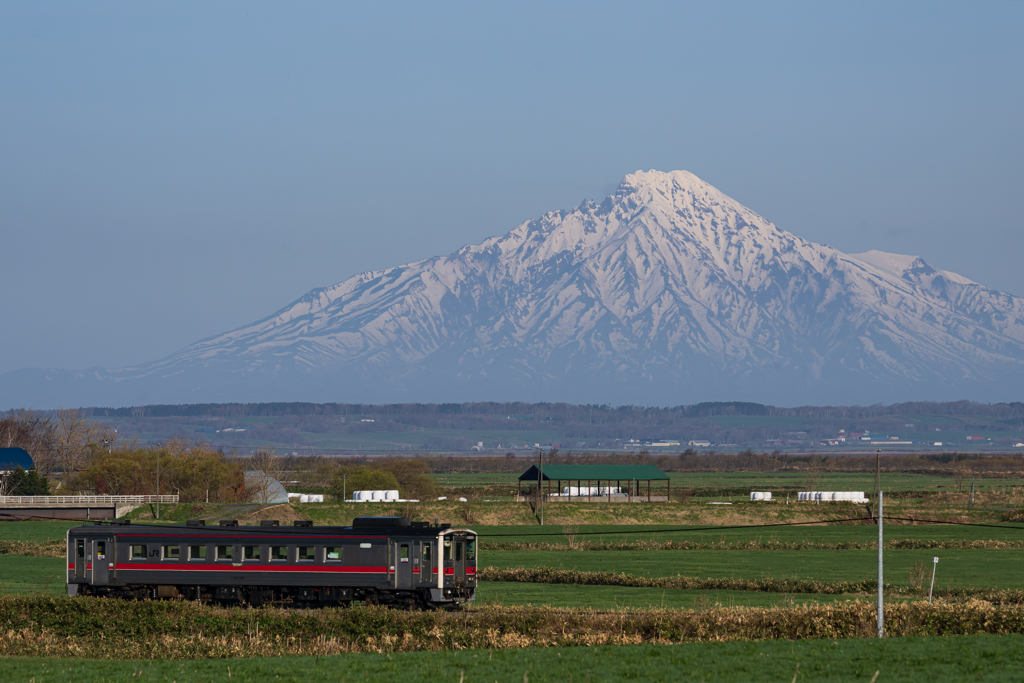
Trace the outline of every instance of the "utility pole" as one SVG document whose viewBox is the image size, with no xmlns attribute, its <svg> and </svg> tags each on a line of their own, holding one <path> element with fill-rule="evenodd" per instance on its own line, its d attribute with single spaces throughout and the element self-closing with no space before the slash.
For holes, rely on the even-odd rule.
<svg viewBox="0 0 1024 683">
<path fill-rule="evenodd" d="M 343 504 L 347 499 L 347 474 L 343 474 Z"/>
<path fill-rule="evenodd" d="M 976 478 L 972 477 L 972 485 L 971 490 L 970 503 L 969 508 L 973 508 L 974 503 L 975 485 L 975 479 Z"/>
<path fill-rule="evenodd" d="M 159 491 L 160 475 L 160 459 L 159 450 L 157 450 L 157 467 L 156 490 L 157 497 L 156 508 L 156 518 L 159 519 L 160 513 L 160 495 Z"/>
<path fill-rule="evenodd" d="M 544 452 L 541 448 L 539 455 L 538 486 L 538 496 L 540 516 L 540 524 L 544 526 L 544 503 L 542 490 L 543 472 Z"/>
<path fill-rule="evenodd" d="M 878 517 L 878 570 L 877 587 L 878 591 L 877 598 L 877 638 L 884 638 L 883 578 L 883 497 L 880 479 L 880 448 L 876 452 L 876 482 Z"/>
</svg>

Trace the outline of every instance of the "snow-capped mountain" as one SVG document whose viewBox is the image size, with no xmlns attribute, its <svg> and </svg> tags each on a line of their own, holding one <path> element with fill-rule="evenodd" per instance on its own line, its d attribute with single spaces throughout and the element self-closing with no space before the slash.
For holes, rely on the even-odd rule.
<svg viewBox="0 0 1024 683">
<path fill-rule="evenodd" d="M 867 402 L 924 399 L 1004 400 L 1018 396 L 1015 385 L 1024 372 L 1024 299 L 995 291 L 953 273 L 937 270 L 919 258 L 873 251 L 849 255 L 786 232 L 690 173 L 648 171 L 627 175 L 612 196 L 525 222 L 508 233 L 452 253 L 385 270 L 358 274 L 334 286 L 314 290 L 280 311 L 250 325 L 198 342 L 167 358 L 138 368 L 50 376 L 52 385 L 90 387 L 96 398 L 80 403 L 249 400 L 381 401 L 558 400 L 586 403 L 681 404 L 710 399 L 758 400 L 778 404 Z"/>
</svg>

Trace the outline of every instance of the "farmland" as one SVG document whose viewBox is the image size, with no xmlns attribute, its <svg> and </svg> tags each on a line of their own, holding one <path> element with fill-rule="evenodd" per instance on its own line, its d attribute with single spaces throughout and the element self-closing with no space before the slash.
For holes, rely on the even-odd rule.
<svg viewBox="0 0 1024 683">
<path fill-rule="evenodd" d="M 69 522 L 11 522 L 0 524 L 0 622 L 0 653 L 35 680 L 107 680 L 133 676 L 142 680 L 222 680 L 230 665 L 233 680 L 298 680 L 326 669 L 336 676 L 385 676 L 407 665 L 411 681 L 430 678 L 566 680 L 566 675 L 599 680 L 677 677 L 683 669 L 707 680 L 789 680 L 800 664 L 800 679 L 836 680 L 894 670 L 907 680 L 940 680 L 951 671 L 964 672 L 966 652 L 990 652 L 994 660 L 970 664 L 972 677 L 1008 681 L 1017 670 L 1024 623 L 1024 523 L 1007 522 L 1020 500 L 1021 480 L 1006 476 L 978 481 L 974 508 L 943 474 L 888 473 L 883 480 L 890 493 L 888 516 L 976 523 L 982 526 L 890 523 L 885 527 L 885 588 L 890 638 L 880 644 L 862 639 L 873 634 L 877 531 L 864 504 L 750 503 L 740 490 L 801 490 L 809 479 L 798 473 L 673 473 L 673 485 L 692 494 L 671 503 L 547 503 L 542 527 L 533 503 L 492 498 L 497 488 L 515 484 L 514 473 L 435 473 L 441 489 L 470 499 L 375 505 L 332 502 L 306 505 L 188 504 L 163 506 L 160 522 L 180 523 L 185 519 L 313 519 L 318 524 L 349 524 L 354 516 L 408 514 L 472 527 L 481 537 L 478 601 L 461 614 L 408 614 L 366 606 L 313 611 L 235 608 L 171 601 L 153 604 L 64 598 L 64 558 L 26 553 L 58 554 Z M 818 488 L 871 490 L 871 479 L 860 473 L 816 473 Z M 133 625 L 97 641 L 83 624 L 113 622 Z M 926 601 L 932 558 L 938 556 L 934 606 Z M 131 516 L 152 524 L 154 510 L 143 506 Z M 83 651 L 104 661 L 81 660 Z"/>
</svg>

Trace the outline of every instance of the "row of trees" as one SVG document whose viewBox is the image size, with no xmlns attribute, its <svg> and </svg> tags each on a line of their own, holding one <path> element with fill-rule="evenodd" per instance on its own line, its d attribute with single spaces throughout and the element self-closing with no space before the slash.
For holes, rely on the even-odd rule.
<svg viewBox="0 0 1024 683">
<path fill-rule="evenodd" d="M 255 493 L 246 486 L 243 461 L 227 459 L 223 454 L 202 443 L 194 443 L 183 440 L 170 440 L 161 448 L 135 448 L 93 449 L 86 468 L 65 477 L 64 486 L 71 491 L 95 493 L 101 495 L 151 495 L 156 493 L 180 495 L 180 502 L 243 502 L 252 498 Z"/>
</svg>

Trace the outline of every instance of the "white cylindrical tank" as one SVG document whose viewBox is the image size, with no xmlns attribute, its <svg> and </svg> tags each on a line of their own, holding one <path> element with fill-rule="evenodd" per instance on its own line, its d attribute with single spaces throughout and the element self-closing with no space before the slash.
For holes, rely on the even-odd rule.
<svg viewBox="0 0 1024 683">
<path fill-rule="evenodd" d="M 378 501 L 384 499 L 384 491 L 375 490 L 370 492 L 371 494 L 371 500 Z"/>
<path fill-rule="evenodd" d="M 387 500 L 399 500 L 399 490 L 388 490 L 383 493 L 385 494 L 384 499 Z"/>
</svg>

